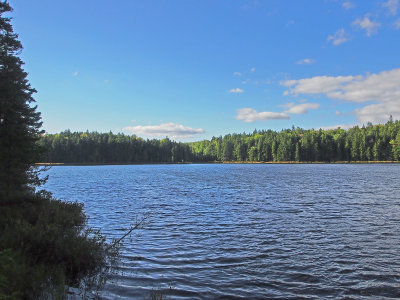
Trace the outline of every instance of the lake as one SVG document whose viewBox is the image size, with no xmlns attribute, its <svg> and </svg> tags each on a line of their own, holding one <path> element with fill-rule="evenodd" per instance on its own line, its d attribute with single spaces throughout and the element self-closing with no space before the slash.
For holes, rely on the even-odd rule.
<svg viewBox="0 0 400 300">
<path fill-rule="evenodd" d="M 84 202 L 90 225 L 100 229 L 109 238 L 120 237 L 136 220 L 147 213 L 151 214 L 148 223 L 124 243 L 119 273 L 112 276 L 101 295 L 106 299 L 149 299 L 152 289 L 165 293 L 171 299 L 271 299 L 328 298 L 379 299 L 400 298 L 400 164 L 296 164 L 290 165 L 256 164 L 189 164 L 181 165 L 55 166 L 48 171 L 50 178 L 45 187 L 59 199 Z"/>
</svg>

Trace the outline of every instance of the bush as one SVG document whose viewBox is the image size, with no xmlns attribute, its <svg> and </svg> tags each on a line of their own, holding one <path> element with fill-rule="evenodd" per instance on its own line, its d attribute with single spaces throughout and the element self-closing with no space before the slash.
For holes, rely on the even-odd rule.
<svg viewBox="0 0 400 300">
<path fill-rule="evenodd" d="M 106 274 L 112 264 L 116 262 L 118 250 L 107 243 L 105 239 L 99 232 L 86 227 L 87 221 L 82 204 L 64 202 L 54 199 L 47 194 L 41 193 L 6 202 L 0 203 L 0 299 L 11 299 L 62 298 L 67 292 L 70 287 L 85 291 L 99 288 L 105 281 Z"/>
</svg>

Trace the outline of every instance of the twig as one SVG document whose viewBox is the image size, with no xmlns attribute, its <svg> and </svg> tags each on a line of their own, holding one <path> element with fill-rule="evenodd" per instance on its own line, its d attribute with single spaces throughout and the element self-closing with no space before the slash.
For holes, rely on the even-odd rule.
<svg viewBox="0 0 400 300">
<path fill-rule="evenodd" d="M 150 214 L 148 213 L 138 222 L 132 227 L 121 237 L 117 240 L 115 241 L 109 246 L 104 250 L 107 251 L 119 244 L 119 243 L 135 230 L 139 228 L 144 223 L 146 219 L 148 219 Z"/>
</svg>

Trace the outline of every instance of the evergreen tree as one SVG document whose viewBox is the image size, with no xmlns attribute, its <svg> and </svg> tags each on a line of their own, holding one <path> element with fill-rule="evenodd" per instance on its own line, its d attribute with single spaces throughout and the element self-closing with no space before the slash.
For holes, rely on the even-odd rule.
<svg viewBox="0 0 400 300">
<path fill-rule="evenodd" d="M 35 92 L 27 80 L 27 73 L 22 69 L 23 63 L 19 56 L 22 46 L 13 30 L 9 19 L 3 15 L 13 10 L 7 2 L 0 0 L 0 299 L 66 299 L 68 287 L 87 289 L 99 287 L 104 280 L 110 264 L 117 257 L 118 251 L 115 245 L 107 243 L 105 237 L 96 231 L 86 227 L 87 218 L 81 204 L 64 202 L 53 199 L 48 192 L 34 193 L 34 188 L 43 182 L 39 177 L 39 171 L 34 168 L 34 163 L 39 161 L 42 151 L 38 141 L 42 135 L 40 113 L 38 113 L 32 96 Z M 70 145 L 55 140 L 55 146 L 64 152 L 54 154 L 64 159 L 75 159 L 67 156 Z M 74 150 L 81 156 L 83 148 Z M 82 136 L 82 142 L 86 137 Z"/>
<path fill-rule="evenodd" d="M 295 161 L 299 162 L 300 160 L 300 149 L 299 142 L 296 143 L 295 152 Z"/>
<path fill-rule="evenodd" d="M 37 143 L 41 133 L 41 120 L 40 113 L 36 111 L 36 106 L 31 106 L 35 101 L 32 96 L 36 91 L 32 88 L 27 79 L 27 74 L 22 67 L 24 63 L 18 56 L 22 49 L 22 45 L 18 39 L 18 35 L 13 32 L 10 18 L 4 16 L 5 13 L 12 11 L 12 7 L 5 1 L 0 3 L 0 199 L 6 199 L 18 193 L 23 193 L 31 189 L 35 186 L 40 185 L 41 181 L 38 176 L 38 170 L 33 167 L 34 163 L 39 161 L 40 156 L 42 152 Z"/>
</svg>

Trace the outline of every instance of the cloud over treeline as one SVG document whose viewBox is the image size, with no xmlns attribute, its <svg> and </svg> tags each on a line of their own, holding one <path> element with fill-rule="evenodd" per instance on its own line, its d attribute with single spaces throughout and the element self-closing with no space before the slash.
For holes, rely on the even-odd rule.
<svg viewBox="0 0 400 300">
<path fill-rule="evenodd" d="M 181 124 L 170 122 L 171 123 L 166 123 L 158 125 L 134 126 L 129 126 L 122 129 L 124 130 L 137 135 L 147 136 L 154 137 L 164 137 L 168 136 L 168 137 L 180 139 L 189 138 L 193 137 L 194 135 L 201 134 L 205 132 L 203 129 L 199 128 L 197 129 L 181 125 Z"/>
<path fill-rule="evenodd" d="M 388 71 L 383 71 L 379 73 L 353 76 L 318 76 L 295 80 L 288 80 L 281 83 L 288 88 L 284 94 L 293 96 L 304 95 L 322 95 L 335 100 L 340 100 L 363 104 L 367 104 L 353 111 L 360 122 L 371 122 L 378 123 L 387 121 L 389 114 L 398 119 L 400 118 L 400 69 L 395 69 Z"/>
</svg>

